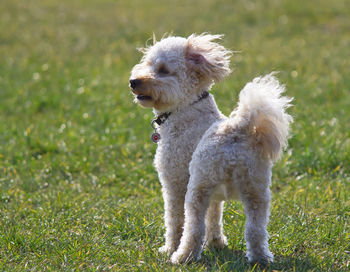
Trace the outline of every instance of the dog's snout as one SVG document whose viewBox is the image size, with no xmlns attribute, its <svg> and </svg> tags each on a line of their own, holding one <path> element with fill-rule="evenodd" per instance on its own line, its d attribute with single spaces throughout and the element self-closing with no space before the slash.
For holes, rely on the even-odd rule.
<svg viewBox="0 0 350 272">
<path fill-rule="evenodd" d="M 141 84 L 142 81 L 139 79 L 132 79 L 128 82 L 130 82 L 130 86 L 133 90 L 134 89 Z"/>
</svg>

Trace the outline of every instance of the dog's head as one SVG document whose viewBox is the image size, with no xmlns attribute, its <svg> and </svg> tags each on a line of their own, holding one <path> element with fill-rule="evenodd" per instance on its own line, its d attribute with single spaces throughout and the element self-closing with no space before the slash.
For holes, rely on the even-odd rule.
<svg viewBox="0 0 350 272">
<path fill-rule="evenodd" d="M 230 73 L 229 62 L 231 52 L 214 41 L 221 38 L 221 35 L 215 35 L 203 34 L 201 35 L 192 35 L 188 38 L 176 37 L 169 37 L 165 38 L 151 46 L 141 50 L 144 54 L 140 63 L 136 65 L 132 70 L 130 80 L 130 87 L 135 97 L 136 102 L 145 107 L 152 107 L 159 111 L 167 111 L 175 109 L 181 105 L 185 105 L 190 103 L 197 99 L 198 95 L 205 90 L 208 90 L 213 82 L 219 81 Z"/>
</svg>

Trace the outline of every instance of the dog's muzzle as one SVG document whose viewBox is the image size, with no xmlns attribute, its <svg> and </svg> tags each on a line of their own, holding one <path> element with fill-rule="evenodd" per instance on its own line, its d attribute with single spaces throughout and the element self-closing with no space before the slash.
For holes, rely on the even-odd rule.
<svg viewBox="0 0 350 272">
<path fill-rule="evenodd" d="M 137 100 L 142 101 L 148 100 L 152 100 L 152 97 L 147 95 L 142 94 L 140 90 L 137 90 L 138 87 L 142 84 L 142 80 L 140 79 L 132 79 L 128 82 L 130 83 L 129 85 L 132 91 L 136 96 Z"/>
</svg>

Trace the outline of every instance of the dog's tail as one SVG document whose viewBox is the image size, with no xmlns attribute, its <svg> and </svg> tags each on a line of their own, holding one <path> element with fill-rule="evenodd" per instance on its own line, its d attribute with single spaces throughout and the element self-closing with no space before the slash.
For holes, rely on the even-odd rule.
<svg viewBox="0 0 350 272">
<path fill-rule="evenodd" d="M 280 85 L 273 72 L 272 73 L 263 77 L 258 77 L 246 85 L 240 93 L 238 108 L 231 113 L 230 117 L 241 118 L 242 123 L 254 137 L 254 142 L 258 145 L 260 150 L 273 161 L 276 161 L 279 157 L 282 151 L 287 145 L 287 141 L 289 130 L 289 126 L 293 119 L 285 110 L 292 105 L 289 103 L 294 99 L 280 95 L 285 91 L 284 86 Z"/>
</svg>

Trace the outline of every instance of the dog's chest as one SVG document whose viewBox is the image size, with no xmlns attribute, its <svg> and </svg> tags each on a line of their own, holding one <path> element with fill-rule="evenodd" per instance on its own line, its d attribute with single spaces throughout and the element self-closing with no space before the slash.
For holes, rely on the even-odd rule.
<svg viewBox="0 0 350 272">
<path fill-rule="evenodd" d="M 161 141 L 159 142 L 155 158 L 155 166 L 161 178 L 161 182 L 171 181 L 176 182 L 188 182 L 189 174 L 189 170 L 188 168 L 194 151 L 203 135 L 210 125 L 209 123 L 199 125 L 195 124 L 190 125 L 178 123 L 176 124 L 169 124 L 160 129 Z"/>
</svg>

